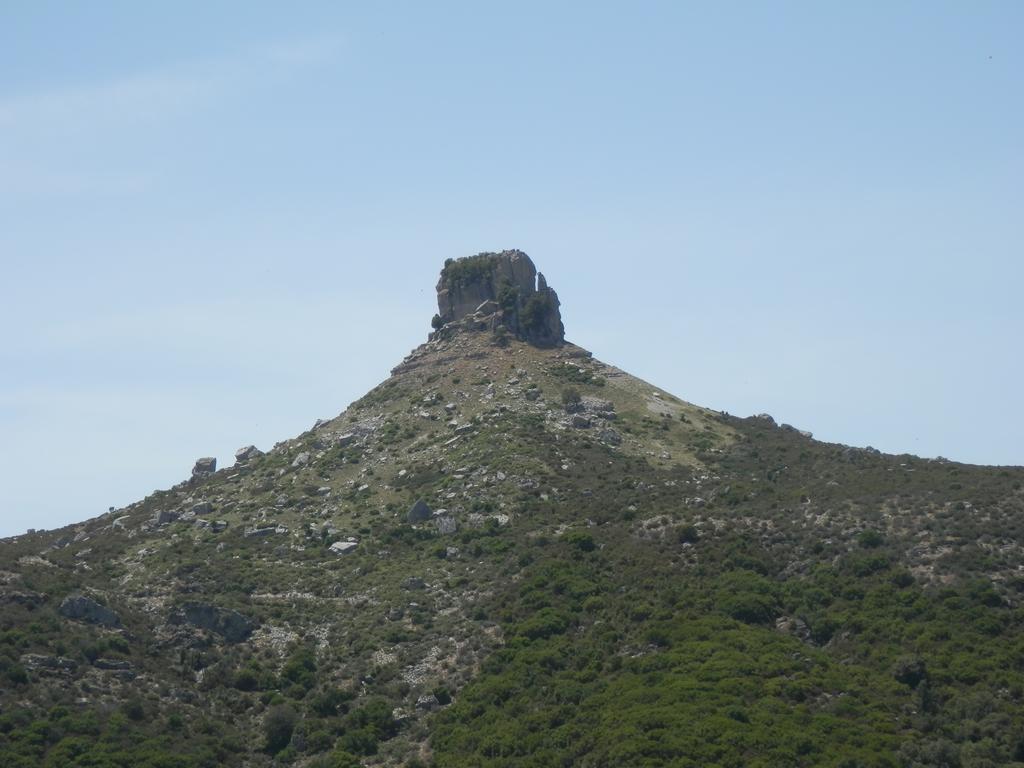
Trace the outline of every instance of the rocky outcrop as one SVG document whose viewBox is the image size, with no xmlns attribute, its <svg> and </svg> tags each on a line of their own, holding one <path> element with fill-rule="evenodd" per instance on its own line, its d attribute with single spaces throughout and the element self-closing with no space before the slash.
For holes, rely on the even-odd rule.
<svg viewBox="0 0 1024 768">
<path fill-rule="evenodd" d="M 64 599 L 60 605 L 58 611 L 64 617 L 108 627 L 118 627 L 121 623 L 116 613 L 92 599 L 82 595 L 72 595 Z"/>
<path fill-rule="evenodd" d="M 564 330 L 561 319 L 557 294 L 547 284 L 543 274 L 539 274 L 529 256 L 517 249 L 496 253 L 485 253 L 446 262 L 437 285 L 438 312 L 433 325 L 440 330 L 450 324 L 469 320 L 481 327 L 497 331 L 502 328 L 517 337 L 539 346 L 555 346 L 564 342 Z"/>
<path fill-rule="evenodd" d="M 258 625 L 255 621 L 234 610 L 226 609 L 203 603 L 187 603 L 182 606 L 180 611 L 171 617 L 171 624 L 181 624 L 185 623 L 218 634 L 231 644 L 241 642 L 249 637 Z"/>
<path fill-rule="evenodd" d="M 195 481 L 204 479 L 209 477 L 215 473 L 217 464 L 216 458 L 212 457 L 203 457 L 196 460 L 195 464 L 192 471 L 192 479 Z"/>
</svg>

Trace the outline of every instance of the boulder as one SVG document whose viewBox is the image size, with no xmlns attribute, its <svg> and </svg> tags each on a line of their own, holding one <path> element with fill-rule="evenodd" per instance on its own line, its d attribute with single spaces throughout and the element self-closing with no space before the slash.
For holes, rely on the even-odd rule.
<svg viewBox="0 0 1024 768">
<path fill-rule="evenodd" d="M 425 588 L 425 581 L 419 577 L 412 576 L 406 578 L 401 585 L 403 589 L 410 590 L 421 590 Z"/>
<path fill-rule="evenodd" d="M 299 468 L 304 466 L 308 464 L 310 460 L 310 452 L 301 452 L 297 454 L 291 465 L 294 468 Z"/>
<path fill-rule="evenodd" d="M 458 529 L 458 525 L 456 519 L 450 516 L 442 516 L 435 518 L 434 523 L 436 527 L 437 531 L 440 535 L 447 535 L 454 534 Z"/>
<path fill-rule="evenodd" d="M 358 546 L 358 542 L 353 540 L 347 540 L 345 541 L 338 541 L 331 544 L 329 548 L 332 553 L 339 555 L 345 555 L 355 550 Z"/>
<path fill-rule="evenodd" d="M 591 427 L 591 422 L 589 418 L 581 414 L 574 414 L 571 420 L 572 427 L 585 429 Z"/>
<path fill-rule="evenodd" d="M 92 599 L 83 595 L 70 595 L 62 601 L 57 612 L 66 618 L 82 621 L 108 627 L 119 627 L 122 623 L 115 612 Z"/>
<path fill-rule="evenodd" d="M 413 505 L 407 513 L 407 522 L 413 524 L 425 521 L 430 519 L 432 515 L 432 511 L 425 501 L 419 498 Z"/>
<path fill-rule="evenodd" d="M 605 429 L 600 432 L 599 437 L 600 440 L 610 445 L 617 446 L 621 444 L 622 439 L 618 432 L 612 429 Z"/>
<path fill-rule="evenodd" d="M 238 449 L 235 453 L 235 458 L 237 463 L 245 463 L 264 454 L 252 444 Z"/>
<path fill-rule="evenodd" d="M 180 516 L 179 512 L 170 510 L 158 510 L 153 514 L 152 523 L 155 525 L 164 525 L 177 520 Z"/>
</svg>

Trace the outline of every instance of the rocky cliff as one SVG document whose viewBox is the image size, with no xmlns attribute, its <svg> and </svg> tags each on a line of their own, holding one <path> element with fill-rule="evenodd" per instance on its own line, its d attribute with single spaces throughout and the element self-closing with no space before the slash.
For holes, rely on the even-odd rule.
<svg viewBox="0 0 1024 768">
<path fill-rule="evenodd" d="M 518 338 L 538 346 L 548 347 L 560 345 L 564 340 L 564 330 L 560 316 L 558 296 L 535 267 L 528 255 L 518 250 L 508 250 L 498 253 L 481 253 L 474 256 L 447 260 L 437 285 L 438 311 L 433 324 L 438 331 L 451 324 L 472 324 L 498 331 L 504 329 Z"/>
</svg>

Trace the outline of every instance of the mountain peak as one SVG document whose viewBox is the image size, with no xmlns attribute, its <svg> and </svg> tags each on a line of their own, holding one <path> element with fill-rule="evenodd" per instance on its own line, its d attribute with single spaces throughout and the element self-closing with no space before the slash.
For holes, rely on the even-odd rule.
<svg viewBox="0 0 1024 768">
<path fill-rule="evenodd" d="M 448 335 L 462 329 L 504 331 L 537 346 L 548 347 L 561 345 L 564 341 L 564 328 L 561 320 L 558 297 L 526 253 L 515 249 L 498 252 L 483 252 L 473 256 L 446 260 L 437 285 L 438 311 L 432 322 L 435 332 L 432 337 Z"/>
</svg>

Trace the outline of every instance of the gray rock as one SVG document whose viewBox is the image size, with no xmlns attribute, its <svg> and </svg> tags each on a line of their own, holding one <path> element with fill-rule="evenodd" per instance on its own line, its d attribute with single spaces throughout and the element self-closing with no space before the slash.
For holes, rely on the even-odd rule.
<svg viewBox="0 0 1024 768">
<path fill-rule="evenodd" d="M 407 513 L 407 522 L 411 524 L 422 522 L 430 519 L 432 515 L 432 511 L 425 501 L 419 498 L 413 505 Z"/>
<path fill-rule="evenodd" d="M 456 519 L 450 516 L 436 517 L 434 521 L 437 531 L 441 535 L 449 535 L 455 533 L 458 529 L 458 525 Z"/>
<path fill-rule="evenodd" d="M 599 437 L 600 440 L 610 445 L 617 446 L 621 444 L 622 439 L 618 432 L 612 429 L 605 429 L 600 432 Z"/>
<path fill-rule="evenodd" d="M 217 461 L 215 457 L 204 457 L 196 460 L 195 464 L 192 471 L 192 477 L 195 479 L 201 479 L 209 476 L 216 472 Z"/>
<path fill-rule="evenodd" d="M 338 541 L 331 544 L 329 548 L 332 553 L 339 555 L 345 555 L 355 550 L 359 543 L 351 539 L 346 541 Z"/>
<path fill-rule="evenodd" d="M 244 538 L 261 537 L 266 537 L 278 533 L 278 526 L 272 525 L 273 526 L 255 527 L 246 528 L 243 534 Z"/>
<path fill-rule="evenodd" d="M 70 595 L 64 599 L 59 607 L 58 612 L 66 618 L 73 619 L 108 627 L 119 627 L 122 623 L 115 612 L 92 599 L 83 595 Z"/>
<path fill-rule="evenodd" d="M 235 458 L 237 463 L 245 463 L 264 454 L 261 451 L 253 445 L 249 445 L 238 449 L 235 453 Z"/>
<path fill-rule="evenodd" d="M 403 589 L 410 590 L 421 590 L 425 588 L 425 583 L 423 579 L 419 577 L 412 576 L 404 579 L 401 585 Z"/>
<path fill-rule="evenodd" d="M 337 439 L 337 443 L 340 447 L 344 447 L 349 445 L 353 443 L 357 438 L 357 434 L 350 432 L 340 435 Z"/>
<path fill-rule="evenodd" d="M 310 452 L 301 452 L 297 454 L 291 465 L 294 468 L 299 468 L 304 466 L 308 464 L 310 460 Z"/>
<path fill-rule="evenodd" d="M 191 512 L 196 515 L 205 515 L 209 514 L 213 511 L 213 507 L 211 503 L 207 501 L 203 501 L 195 504 L 191 507 Z"/>
<path fill-rule="evenodd" d="M 227 521 L 221 520 L 215 520 L 210 525 L 210 530 L 215 533 L 220 533 L 227 529 L 228 525 Z"/>
<path fill-rule="evenodd" d="M 179 512 L 168 510 L 160 510 L 155 512 L 152 521 L 154 525 L 164 525 L 177 520 L 180 516 Z"/>
<path fill-rule="evenodd" d="M 588 428 L 591 426 L 591 422 L 589 418 L 581 414 L 574 414 L 571 420 L 572 426 L 576 428 Z"/>
<path fill-rule="evenodd" d="M 199 628 L 213 632 L 221 636 L 229 643 L 237 643 L 246 640 L 258 626 L 257 622 L 234 610 L 226 609 L 203 603 L 185 603 L 178 612 L 171 617 L 171 623 L 178 624 L 186 623 Z"/>
</svg>

